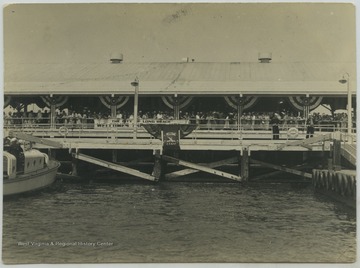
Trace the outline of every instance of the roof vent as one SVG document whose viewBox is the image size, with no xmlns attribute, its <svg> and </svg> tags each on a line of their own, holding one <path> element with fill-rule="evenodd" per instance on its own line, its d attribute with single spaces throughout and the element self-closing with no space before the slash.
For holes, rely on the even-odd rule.
<svg viewBox="0 0 360 268">
<path fill-rule="evenodd" d="M 186 58 L 182 58 L 181 61 L 184 62 L 195 62 L 195 59 L 192 58 L 192 59 L 189 57 L 184 57 Z"/>
<path fill-rule="evenodd" d="M 266 53 L 260 53 L 258 54 L 258 58 L 261 64 L 262 63 L 270 63 L 270 62 L 272 59 L 272 53 L 268 53 L 270 52 Z"/>
<path fill-rule="evenodd" d="M 111 64 L 112 63 L 117 64 L 122 62 L 123 60 L 123 54 L 119 53 L 112 53 L 110 57 Z"/>
</svg>

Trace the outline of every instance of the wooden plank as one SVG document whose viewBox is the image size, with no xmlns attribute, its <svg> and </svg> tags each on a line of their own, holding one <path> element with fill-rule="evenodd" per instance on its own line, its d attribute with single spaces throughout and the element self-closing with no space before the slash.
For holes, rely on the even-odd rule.
<svg viewBox="0 0 360 268">
<path fill-rule="evenodd" d="M 312 174 L 304 172 L 290 168 L 285 167 L 268 163 L 257 160 L 251 159 L 250 160 L 251 163 L 255 163 L 263 165 L 263 166 L 290 173 L 296 175 L 302 176 L 308 178 L 312 178 Z"/>
<path fill-rule="evenodd" d="M 10 131 L 8 136 L 15 137 L 18 139 L 22 139 L 28 141 L 37 143 L 50 146 L 56 148 L 63 148 L 63 144 L 59 142 L 47 139 L 36 137 L 32 135 L 24 133 Z"/>
<path fill-rule="evenodd" d="M 142 178 L 147 180 L 154 181 L 155 179 L 156 178 L 150 175 L 128 167 L 126 167 L 116 164 L 92 157 L 81 153 L 77 153 L 79 154 L 73 154 L 73 157 L 80 160 L 95 164 L 101 166 L 118 171 L 131 175 Z"/>
<path fill-rule="evenodd" d="M 221 171 L 220 171 L 207 167 L 192 163 L 188 162 L 168 156 L 163 155 L 162 158 L 163 160 L 171 162 L 181 166 L 183 166 L 195 169 L 208 173 L 213 174 L 226 178 L 237 181 L 241 181 L 241 177 L 228 173 Z"/>
<path fill-rule="evenodd" d="M 289 142 L 287 142 L 284 144 L 279 145 L 277 148 L 280 150 L 287 146 L 301 146 L 305 147 L 310 144 L 322 141 L 330 140 L 331 138 L 331 134 L 325 134 L 323 135 L 322 135 L 306 139 L 302 140 L 298 140 Z"/>
<path fill-rule="evenodd" d="M 165 175 L 165 178 L 170 179 L 171 179 L 187 175 L 196 173 L 200 171 L 201 170 L 189 169 L 183 169 L 183 170 L 172 172 Z M 226 164 L 234 163 L 238 161 L 238 159 L 237 157 L 234 157 L 226 159 L 210 163 L 202 164 L 202 166 L 213 168 L 225 165 Z"/>
<path fill-rule="evenodd" d="M 275 171 L 268 173 L 256 176 L 257 177 L 251 178 L 251 181 L 259 180 L 269 178 L 283 173 L 285 171 L 280 170 L 276 170 L 278 171 Z M 309 166 L 306 164 L 302 164 L 304 165 L 290 167 L 293 169 L 297 169 L 296 170 L 300 169 L 300 170 L 305 168 Z"/>
</svg>

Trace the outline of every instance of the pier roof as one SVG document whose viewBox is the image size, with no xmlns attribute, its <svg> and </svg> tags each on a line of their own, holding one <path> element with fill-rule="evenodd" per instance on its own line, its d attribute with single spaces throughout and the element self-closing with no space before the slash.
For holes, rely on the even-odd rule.
<svg viewBox="0 0 360 268">
<path fill-rule="evenodd" d="M 56 63 L 41 63 L 5 64 L 4 93 L 8 95 L 46 95 L 50 94 L 63 95 L 78 95 L 91 94 L 95 95 L 116 94 L 131 95 L 135 93 L 131 83 L 137 76 L 139 80 L 139 94 L 146 95 L 166 95 L 173 94 L 196 95 L 232 95 L 236 94 L 263 95 L 300 95 L 304 94 L 330 96 L 347 94 L 347 86 L 338 82 L 345 72 L 350 73 L 350 87 L 354 94 L 356 90 L 355 74 L 356 70 L 355 63 L 344 62 L 338 63 L 323 63 L 305 62 L 282 63 L 278 62 L 264 63 L 250 62 L 252 63 L 234 62 L 223 63 L 219 62 L 174 62 L 152 63 L 131 63 L 125 62 L 120 64 L 102 63 Z"/>
</svg>

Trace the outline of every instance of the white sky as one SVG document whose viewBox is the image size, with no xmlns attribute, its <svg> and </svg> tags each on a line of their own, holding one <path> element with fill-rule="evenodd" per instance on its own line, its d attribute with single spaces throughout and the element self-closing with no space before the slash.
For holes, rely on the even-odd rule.
<svg viewBox="0 0 360 268">
<path fill-rule="evenodd" d="M 179 61 L 184 57 L 195 58 L 197 62 L 220 61 L 230 62 L 235 61 L 252 62 L 257 60 L 258 52 L 273 52 L 273 62 L 316 61 L 346 62 L 355 61 L 355 8 L 352 4 L 320 3 L 277 3 L 189 4 L 128 4 L 114 3 L 110 4 L 13 4 L 4 8 L 4 42 L 5 62 L 99 62 L 108 61 L 110 53 L 115 51 L 123 53 L 125 61 L 134 62 L 144 61 L 148 62 Z"/>
</svg>

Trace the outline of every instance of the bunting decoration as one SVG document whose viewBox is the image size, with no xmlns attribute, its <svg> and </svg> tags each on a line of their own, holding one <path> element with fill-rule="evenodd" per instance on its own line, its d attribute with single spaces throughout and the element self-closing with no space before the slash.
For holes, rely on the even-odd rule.
<svg viewBox="0 0 360 268">
<path fill-rule="evenodd" d="M 305 106 L 307 106 L 309 110 L 309 111 L 313 110 L 318 107 L 321 103 L 323 99 L 323 97 L 321 96 L 311 96 L 313 97 L 297 96 L 295 97 L 290 95 L 289 100 L 293 107 L 300 111 L 303 111 Z"/>
<path fill-rule="evenodd" d="M 42 101 L 49 107 L 52 105 L 55 105 L 56 108 L 63 106 L 68 100 L 68 96 L 52 96 L 54 97 L 48 96 L 41 96 Z"/>
<path fill-rule="evenodd" d="M 115 97 L 107 96 L 99 96 L 100 100 L 107 108 L 111 109 L 112 106 L 114 106 L 117 108 L 115 109 L 120 109 L 122 107 L 128 102 L 129 98 L 128 96 L 119 96 Z"/>
<path fill-rule="evenodd" d="M 235 109 L 237 109 L 238 101 L 242 108 L 244 110 L 248 109 L 255 105 L 258 99 L 258 97 L 254 96 L 236 97 L 238 96 L 225 96 L 224 98 L 227 104 L 231 107 Z"/>
<path fill-rule="evenodd" d="M 174 106 L 176 106 L 176 100 L 180 110 L 186 107 L 192 102 L 193 98 L 194 97 L 186 96 L 180 96 L 176 97 L 172 96 L 161 96 L 162 100 L 165 104 L 167 106 L 172 109 L 174 109 Z"/>
</svg>

